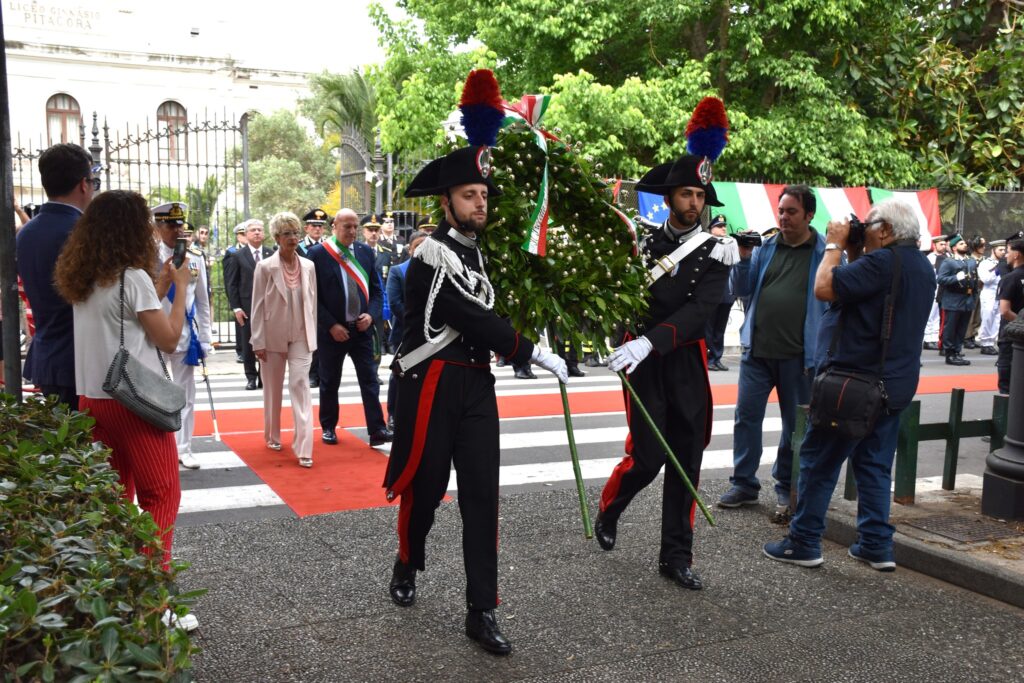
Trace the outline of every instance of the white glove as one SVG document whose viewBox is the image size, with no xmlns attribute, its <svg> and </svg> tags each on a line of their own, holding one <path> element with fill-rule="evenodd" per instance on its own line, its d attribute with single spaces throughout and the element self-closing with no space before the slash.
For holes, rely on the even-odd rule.
<svg viewBox="0 0 1024 683">
<path fill-rule="evenodd" d="M 966 277 L 966 273 L 963 271 L 958 271 L 956 274 L 956 280 L 958 281 L 962 281 L 967 278 Z"/>
<path fill-rule="evenodd" d="M 531 362 L 552 373 L 565 385 L 568 381 L 568 373 L 565 361 L 557 355 L 544 352 L 539 346 L 535 346 L 531 358 Z"/>
<path fill-rule="evenodd" d="M 635 369 L 653 350 L 653 345 L 649 340 L 642 336 L 614 349 L 607 359 L 609 369 L 615 372 L 625 369 L 626 374 L 632 373 Z"/>
</svg>

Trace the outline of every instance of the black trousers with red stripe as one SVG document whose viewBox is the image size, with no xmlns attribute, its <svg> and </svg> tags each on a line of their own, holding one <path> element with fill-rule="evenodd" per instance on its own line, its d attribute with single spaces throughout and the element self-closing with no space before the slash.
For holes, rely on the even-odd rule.
<svg viewBox="0 0 1024 683">
<path fill-rule="evenodd" d="M 695 488 L 698 482 L 708 426 L 710 403 L 702 343 L 675 350 L 663 357 L 654 352 L 643 361 L 628 378 Z M 627 456 L 616 466 L 603 491 L 600 506 L 602 515 L 609 520 L 618 520 L 636 494 L 653 481 L 663 465 L 665 469 L 663 489 L 661 543 L 659 561 L 678 567 L 686 567 L 692 563 L 693 521 L 695 502 L 674 467 L 667 462 L 667 456 L 630 396 L 624 390 L 630 434 L 627 444 Z"/>
<path fill-rule="evenodd" d="M 487 366 L 473 367 L 433 359 L 422 372 L 411 372 L 399 379 L 395 434 L 391 456 L 406 457 L 402 477 L 412 477 L 401 491 L 398 526 L 400 559 L 422 571 L 426 565 L 426 539 L 434 521 L 435 512 L 447 491 L 451 467 L 456 469 L 458 503 L 463 525 L 462 545 L 467 585 L 467 606 L 472 609 L 492 609 L 497 606 L 498 489 L 500 456 L 498 415 L 493 376 Z"/>
</svg>

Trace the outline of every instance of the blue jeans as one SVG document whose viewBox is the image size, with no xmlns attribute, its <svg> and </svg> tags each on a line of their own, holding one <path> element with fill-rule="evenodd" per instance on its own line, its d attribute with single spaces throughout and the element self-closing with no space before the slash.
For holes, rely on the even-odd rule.
<svg viewBox="0 0 1024 683">
<path fill-rule="evenodd" d="M 820 550 L 822 536 L 825 529 L 825 516 L 834 491 L 842 465 L 849 458 L 858 489 L 858 541 L 862 549 L 870 553 L 884 553 L 891 550 L 894 527 L 889 522 L 891 494 L 891 470 L 896 448 L 899 425 L 899 414 L 880 416 L 873 431 L 861 441 L 848 441 L 810 427 L 801 447 L 797 508 L 790 524 L 790 539 L 814 550 Z"/>
<path fill-rule="evenodd" d="M 782 432 L 772 475 L 776 481 L 775 490 L 779 498 L 788 498 L 791 488 L 793 452 L 791 442 L 798 405 L 809 402 L 811 378 L 805 374 L 802 357 L 787 359 L 768 359 L 751 356 L 749 350 L 745 350 L 741 359 L 734 429 L 734 473 L 730 480 L 734 486 L 751 495 L 756 495 L 761 487 L 756 475 L 763 451 L 762 439 L 763 423 L 769 395 L 773 388 L 777 390 L 782 421 Z"/>
</svg>

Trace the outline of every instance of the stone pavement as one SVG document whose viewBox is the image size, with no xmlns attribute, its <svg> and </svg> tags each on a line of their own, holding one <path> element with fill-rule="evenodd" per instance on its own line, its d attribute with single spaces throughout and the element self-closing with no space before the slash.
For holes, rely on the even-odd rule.
<svg viewBox="0 0 1024 683">
<path fill-rule="evenodd" d="M 508 658 L 496 658 L 481 651 L 462 634 L 464 581 L 457 502 L 442 503 L 428 545 L 428 571 L 419 575 L 417 605 L 404 610 L 391 604 L 386 587 L 395 550 L 396 507 L 308 517 L 180 528 L 175 538 L 175 555 L 193 564 L 181 577 L 182 589 L 209 589 L 194 609 L 202 624 L 195 640 L 204 651 L 193 660 L 198 681 L 630 681 L 1014 681 L 1024 679 L 1024 611 L 902 567 L 894 573 L 880 573 L 847 557 L 845 546 L 827 542 L 823 567 L 807 570 L 764 559 L 760 545 L 785 533 L 760 510 L 714 511 L 717 527 L 709 527 L 698 515 L 695 566 L 706 582 L 704 592 L 685 592 L 656 573 L 661 488 L 657 481 L 636 499 L 620 522 L 617 549 L 607 553 L 583 538 L 576 495 L 571 489 L 502 495 L 499 621 L 517 650 Z M 706 480 L 700 487 L 706 501 L 713 501 L 729 486 L 726 480 Z M 831 526 L 842 530 L 843 504 L 837 502 Z M 594 507 L 600 491 L 593 486 L 587 492 Z M 906 553 L 903 544 L 896 549 L 899 562 Z"/>
</svg>

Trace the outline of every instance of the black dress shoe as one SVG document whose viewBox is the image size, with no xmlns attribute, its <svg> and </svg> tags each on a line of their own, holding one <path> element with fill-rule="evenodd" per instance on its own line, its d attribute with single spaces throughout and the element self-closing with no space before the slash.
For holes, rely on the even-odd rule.
<svg viewBox="0 0 1024 683">
<path fill-rule="evenodd" d="M 257 381 L 255 380 L 248 380 L 246 385 L 245 388 L 247 390 L 255 390 L 258 388 L 257 385 Z"/>
<path fill-rule="evenodd" d="M 514 375 L 516 379 L 536 379 L 536 376 L 527 368 L 522 368 L 515 371 L 515 375 Z"/>
<path fill-rule="evenodd" d="M 567 368 L 569 376 L 574 377 L 583 377 L 587 374 L 579 368 L 575 363 Z"/>
<path fill-rule="evenodd" d="M 416 588 L 415 584 L 416 568 L 408 564 L 403 563 L 397 558 L 396 558 L 389 587 L 389 591 L 392 601 L 397 605 L 404 607 L 412 606 L 415 601 Z"/>
<path fill-rule="evenodd" d="M 599 514 L 595 523 L 594 530 L 595 535 L 600 546 L 604 550 L 609 551 L 613 549 L 616 541 L 617 533 L 617 520 L 613 521 L 605 518 L 603 515 Z"/>
<path fill-rule="evenodd" d="M 392 441 L 393 437 L 393 432 L 386 428 L 384 430 L 370 436 L 369 443 L 372 446 L 378 446 Z"/>
<path fill-rule="evenodd" d="M 320 387 L 319 386 L 319 379 L 311 379 L 310 378 L 309 385 L 311 389 Z"/>
<path fill-rule="evenodd" d="M 720 371 L 728 371 L 729 369 L 728 367 L 723 365 L 720 361 L 716 361 L 714 364 L 715 368 L 715 370 Z"/>
<path fill-rule="evenodd" d="M 994 356 L 998 355 L 998 350 L 993 346 L 982 346 L 980 352 L 981 355 L 987 355 Z"/>
<path fill-rule="evenodd" d="M 971 364 L 971 362 L 961 356 L 957 355 L 947 355 L 945 360 L 946 364 L 957 366 L 966 366 Z"/>
<path fill-rule="evenodd" d="M 708 371 L 718 371 L 718 368 L 716 367 L 714 362 L 708 362 L 707 367 Z"/>
<path fill-rule="evenodd" d="M 978 346 L 974 340 L 970 339 L 964 341 L 964 347 L 968 349 L 976 349 Z"/>
<path fill-rule="evenodd" d="M 692 590 L 700 590 L 704 587 L 699 576 L 688 567 L 675 567 L 665 563 L 659 563 L 659 573 L 682 587 Z"/>
<path fill-rule="evenodd" d="M 470 609 L 467 613 L 465 625 L 467 636 L 478 643 L 483 649 L 493 654 L 502 655 L 509 655 L 512 651 L 512 645 L 504 636 L 497 625 L 494 610 L 482 610 Z"/>
<path fill-rule="evenodd" d="M 923 347 L 926 350 L 938 350 L 939 348 L 938 343 L 934 342 L 924 342 Z"/>
<path fill-rule="evenodd" d="M 322 435 L 322 439 L 323 443 L 330 445 L 336 445 L 338 442 L 338 440 L 334 429 L 325 429 Z"/>
</svg>

